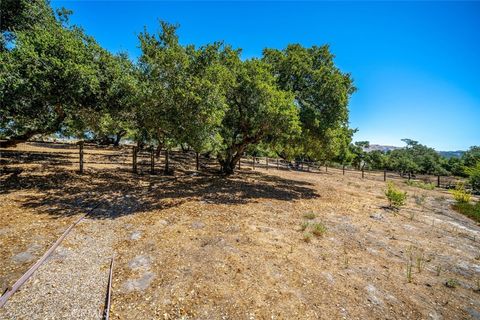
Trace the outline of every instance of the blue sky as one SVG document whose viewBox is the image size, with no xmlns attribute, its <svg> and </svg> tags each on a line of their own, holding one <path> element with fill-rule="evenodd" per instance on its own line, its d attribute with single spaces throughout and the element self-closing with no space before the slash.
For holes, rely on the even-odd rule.
<svg viewBox="0 0 480 320">
<path fill-rule="evenodd" d="M 305 46 L 329 44 L 336 57 L 336 63 L 343 71 L 351 73 L 358 89 L 350 102 L 350 122 L 352 127 L 360 129 L 353 140 L 367 140 L 376 144 L 402 145 L 401 138 L 411 138 L 440 150 L 457 150 L 480 144 L 480 2 L 276 2 L 234 1 L 230 2 L 98 1 L 51 1 L 54 7 L 64 6 L 75 11 L 70 21 L 80 25 L 104 47 L 113 52 L 127 51 L 133 59 L 139 56 L 137 36 L 145 26 L 151 31 L 157 30 L 159 19 L 180 24 L 179 34 L 181 43 L 193 43 L 199 45 L 220 40 L 242 49 L 244 58 L 259 57 L 264 47 L 282 48 L 291 43 L 300 43 Z"/>
</svg>

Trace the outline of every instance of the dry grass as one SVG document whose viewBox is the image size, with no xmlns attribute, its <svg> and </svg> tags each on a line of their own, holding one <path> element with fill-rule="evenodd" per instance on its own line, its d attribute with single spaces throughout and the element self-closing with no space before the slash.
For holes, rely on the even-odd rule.
<svg viewBox="0 0 480 320">
<path fill-rule="evenodd" d="M 210 175 L 189 175 L 189 171 L 177 170 L 177 180 L 169 180 L 160 176 L 133 176 L 127 171 L 89 169 L 83 177 L 71 171 L 46 169 L 41 172 L 24 171 L 2 175 L 0 233 L 10 235 L 1 247 L 2 275 L 6 282 L 11 282 L 10 270 L 25 271 L 29 264 L 17 266 L 11 258 L 26 249 L 22 243 L 50 243 L 87 204 L 102 200 L 115 207 L 108 212 L 96 212 L 94 218 L 98 220 L 114 219 L 116 223 L 114 251 L 116 262 L 113 286 L 112 319 L 271 319 L 404 318 L 470 318 L 480 311 L 480 304 L 475 285 L 480 266 L 476 258 L 480 249 L 480 228 L 471 220 L 450 209 L 450 194 L 437 190 L 422 190 L 425 197 L 420 206 L 413 198 L 395 215 L 383 208 L 388 204 L 382 194 L 386 185 L 381 181 L 369 181 L 342 175 L 331 170 L 327 173 L 301 173 L 285 171 L 244 169 L 239 173 L 227 178 Z M 320 237 L 313 237 L 313 231 L 320 222 L 329 230 Z M 455 279 L 455 295 L 446 284 L 446 279 Z M 410 260 L 407 249 L 412 246 L 419 248 Z M 411 282 L 405 276 L 405 266 L 410 262 Z M 403 186 L 410 194 L 415 194 L 415 187 Z M 137 261 L 147 261 L 139 266 Z M 306 241 L 305 233 L 311 234 Z"/>
</svg>

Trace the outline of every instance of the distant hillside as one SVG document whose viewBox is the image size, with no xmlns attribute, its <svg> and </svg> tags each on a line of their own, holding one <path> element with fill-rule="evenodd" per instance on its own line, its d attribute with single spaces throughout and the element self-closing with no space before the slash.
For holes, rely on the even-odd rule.
<svg viewBox="0 0 480 320">
<path fill-rule="evenodd" d="M 371 144 L 369 147 L 364 149 L 367 152 L 376 151 L 376 150 L 380 151 L 385 152 L 397 149 L 401 149 L 401 147 L 392 146 L 388 146 L 375 144 Z"/>
<path fill-rule="evenodd" d="M 367 152 L 375 151 L 376 150 L 380 151 L 385 152 L 397 149 L 401 149 L 403 147 L 389 146 L 385 145 L 371 144 L 369 147 L 364 149 Z M 457 158 L 461 158 L 465 151 L 458 150 L 456 151 L 437 151 L 440 155 L 448 159 L 453 157 Z"/>
<path fill-rule="evenodd" d="M 438 151 L 439 154 L 444 157 L 448 159 L 449 158 L 461 158 L 465 151 L 461 151 L 459 150 L 457 151 Z"/>
</svg>

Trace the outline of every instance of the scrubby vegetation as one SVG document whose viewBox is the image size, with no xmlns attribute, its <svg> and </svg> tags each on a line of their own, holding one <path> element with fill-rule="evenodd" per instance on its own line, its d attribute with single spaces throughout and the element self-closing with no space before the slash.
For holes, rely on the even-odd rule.
<svg viewBox="0 0 480 320">
<path fill-rule="evenodd" d="M 385 194 L 388 200 L 389 200 L 389 204 L 390 208 L 399 210 L 398 209 L 401 207 L 405 205 L 407 197 L 407 193 L 400 190 L 396 188 L 394 184 L 392 182 L 388 182 L 390 183 L 387 183 L 387 188 L 385 192 Z"/>
<path fill-rule="evenodd" d="M 427 190 L 434 190 L 435 186 L 433 183 L 427 183 L 422 181 L 408 180 L 407 179 L 406 184 L 413 187 L 416 187 Z"/>
<path fill-rule="evenodd" d="M 451 190 L 451 192 L 454 198 L 457 203 L 469 203 L 471 199 L 471 195 L 465 188 L 463 184 L 458 184 L 454 190 Z"/>
<path fill-rule="evenodd" d="M 472 203 L 461 202 L 453 205 L 453 208 L 457 211 L 467 216 L 480 223 L 480 202 Z"/>
<path fill-rule="evenodd" d="M 466 190 L 464 184 L 459 184 L 455 189 L 451 191 L 452 194 L 456 202 L 452 207 L 455 210 L 469 217 L 478 222 L 480 222 L 480 202 L 473 203 L 471 202 L 472 198 L 470 192 Z"/>
</svg>

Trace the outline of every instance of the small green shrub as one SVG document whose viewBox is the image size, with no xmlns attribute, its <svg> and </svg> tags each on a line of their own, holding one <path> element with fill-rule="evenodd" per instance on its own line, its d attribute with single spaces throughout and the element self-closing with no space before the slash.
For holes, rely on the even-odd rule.
<svg viewBox="0 0 480 320">
<path fill-rule="evenodd" d="M 309 212 L 305 214 L 304 215 L 303 217 L 310 220 L 314 219 L 316 217 L 315 213 L 311 212 Z"/>
<path fill-rule="evenodd" d="M 469 217 L 474 220 L 478 222 L 480 222 L 480 202 L 478 202 L 474 204 L 466 202 L 458 202 L 454 204 L 453 204 L 452 208 L 458 212 L 464 215 Z"/>
<path fill-rule="evenodd" d="M 322 236 L 327 230 L 327 228 L 321 223 L 316 223 L 312 225 L 312 231 L 311 231 L 314 235 L 318 236 Z"/>
<path fill-rule="evenodd" d="M 310 243 L 313 237 L 311 233 L 305 232 L 303 235 L 303 239 L 306 243 Z"/>
<path fill-rule="evenodd" d="M 455 189 L 450 191 L 452 194 L 454 198 L 457 203 L 469 203 L 471 199 L 471 195 L 465 188 L 463 184 L 457 184 L 456 188 Z"/>
<path fill-rule="evenodd" d="M 407 261 L 406 271 L 406 275 L 407 281 L 409 283 L 411 283 L 413 279 L 413 274 L 412 270 L 413 264 L 411 260 Z"/>
<path fill-rule="evenodd" d="M 416 187 L 427 190 L 433 190 L 435 189 L 435 185 L 432 183 L 426 183 L 422 181 L 421 181 L 410 180 L 406 181 L 406 184 L 413 187 Z"/>
<path fill-rule="evenodd" d="M 308 222 L 303 222 L 301 225 L 301 231 L 304 231 L 308 228 L 309 224 Z"/>
<path fill-rule="evenodd" d="M 445 286 L 449 288 L 453 288 L 457 287 L 459 283 L 458 282 L 456 279 L 450 278 L 451 279 L 447 279 L 445 283 Z"/>
<path fill-rule="evenodd" d="M 389 200 L 389 204 L 390 208 L 399 209 L 400 207 L 405 205 L 407 197 L 407 193 L 402 191 L 398 190 L 392 182 L 387 183 L 387 190 L 386 188 L 385 194 Z"/>
</svg>

